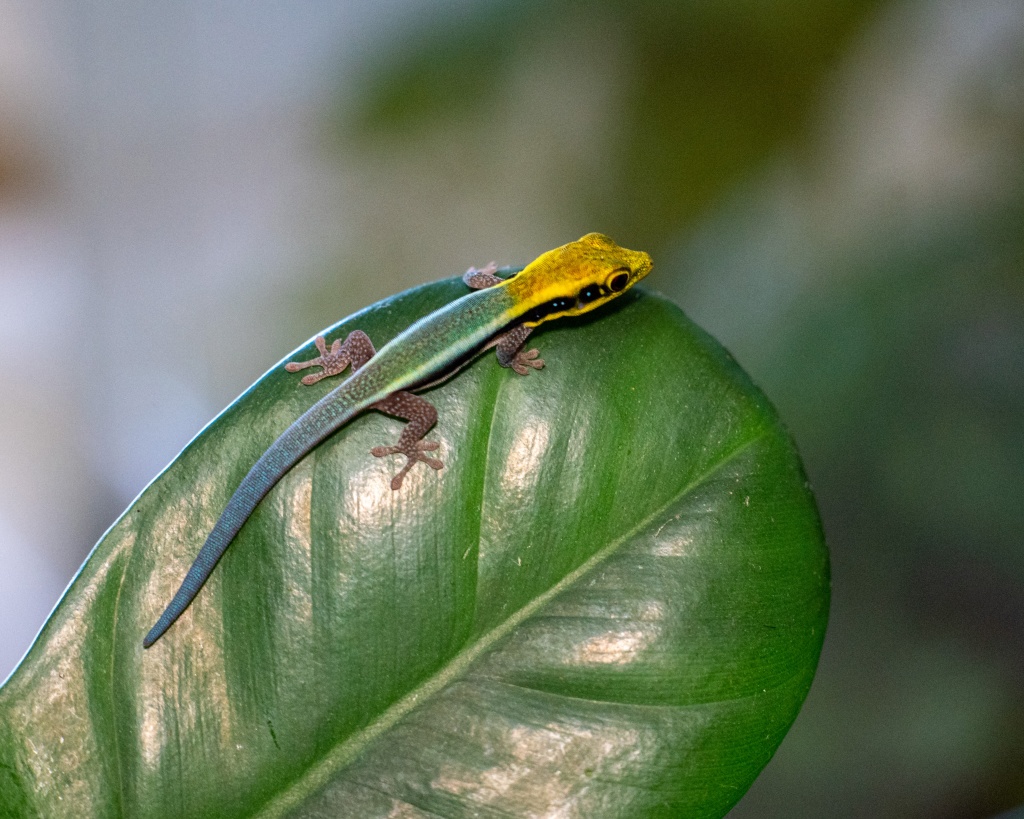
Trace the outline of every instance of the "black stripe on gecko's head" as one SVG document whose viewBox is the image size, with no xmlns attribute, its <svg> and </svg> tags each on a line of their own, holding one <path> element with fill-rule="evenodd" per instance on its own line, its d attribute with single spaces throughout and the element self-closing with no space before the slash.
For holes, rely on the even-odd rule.
<svg viewBox="0 0 1024 819">
<path fill-rule="evenodd" d="M 564 313 L 575 306 L 577 300 L 564 297 L 559 297 L 536 307 L 526 313 L 523 318 L 524 323 L 539 323 L 545 319 L 557 313 Z"/>
<path fill-rule="evenodd" d="M 579 291 L 577 295 L 577 301 L 582 305 L 588 304 L 598 299 L 607 297 L 609 293 L 609 289 L 596 283 L 594 284 L 589 284 Z"/>
</svg>

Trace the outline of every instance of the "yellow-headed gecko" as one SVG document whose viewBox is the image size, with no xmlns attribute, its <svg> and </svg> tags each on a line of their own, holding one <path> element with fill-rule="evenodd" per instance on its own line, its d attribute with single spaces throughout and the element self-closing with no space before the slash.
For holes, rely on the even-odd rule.
<svg viewBox="0 0 1024 819">
<path fill-rule="evenodd" d="M 604 235 L 594 233 L 543 254 L 516 274 L 501 279 L 494 263 L 481 270 L 470 268 L 462 279 L 473 291 L 415 322 L 377 352 L 366 334 L 357 329 L 328 348 L 322 336 L 315 340 L 321 355 L 312 360 L 285 364 L 290 373 L 315 365 L 323 370 L 301 379 L 308 385 L 352 367 L 352 375 L 293 422 L 258 459 L 234 493 L 170 603 L 142 642 L 150 648 L 189 606 L 244 523 L 271 488 L 313 448 L 360 413 L 372 408 L 408 421 L 395 445 L 372 448 L 375 457 L 402 453 L 408 460 L 391 481 L 391 489 L 398 490 L 411 467 L 420 460 L 437 471 L 444 464 L 427 453 L 437 450 L 440 444 L 422 439 L 438 419 L 435 407 L 414 393 L 450 378 L 481 352 L 494 346 L 500 365 L 523 375 L 545 366 L 536 349 L 523 352 L 522 345 L 535 327 L 549 320 L 586 313 L 619 296 L 648 274 L 653 264 L 648 254 L 623 248 Z"/>
</svg>

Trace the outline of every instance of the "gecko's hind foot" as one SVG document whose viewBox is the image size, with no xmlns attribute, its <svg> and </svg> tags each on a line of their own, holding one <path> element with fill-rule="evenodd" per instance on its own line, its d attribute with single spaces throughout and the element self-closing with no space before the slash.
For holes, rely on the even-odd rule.
<svg viewBox="0 0 1024 819">
<path fill-rule="evenodd" d="M 535 348 L 528 351 L 522 351 L 518 352 L 510 365 L 513 370 L 520 375 L 525 376 L 529 374 L 529 367 L 540 371 L 545 365 L 544 359 L 538 359 L 539 351 Z"/>
<path fill-rule="evenodd" d="M 378 446 L 371 449 L 371 453 L 376 457 L 382 457 L 395 454 L 403 454 L 408 459 L 404 467 L 391 479 L 391 490 L 399 490 L 406 475 L 417 462 L 422 462 L 435 470 L 443 469 L 443 462 L 439 459 L 428 456 L 426 452 L 437 450 L 441 445 L 436 442 L 419 440 L 415 442 L 408 448 L 397 446 Z"/>
</svg>

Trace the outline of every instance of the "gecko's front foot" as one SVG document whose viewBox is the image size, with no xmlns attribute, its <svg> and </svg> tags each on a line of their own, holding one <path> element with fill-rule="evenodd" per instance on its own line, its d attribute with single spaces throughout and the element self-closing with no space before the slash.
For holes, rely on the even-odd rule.
<svg viewBox="0 0 1024 819">
<path fill-rule="evenodd" d="M 492 287 L 503 282 L 501 278 L 496 275 L 498 268 L 496 262 L 492 261 L 483 268 L 470 267 L 463 276 L 463 280 L 466 285 L 473 289 L 483 289 Z"/>
<path fill-rule="evenodd" d="M 401 488 L 405 476 L 417 462 L 423 462 L 436 471 L 443 467 L 443 462 L 439 459 L 428 456 L 426 452 L 437 450 L 441 445 L 436 442 L 416 440 L 408 448 L 400 445 L 390 446 L 378 446 L 371 449 L 371 453 L 376 457 L 382 457 L 395 454 L 403 454 L 408 459 L 404 467 L 392 478 L 391 485 L 392 490 L 397 490 Z"/>
<path fill-rule="evenodd" d="M 322 368 L 321 372 L 304 376 L 301 380 L 303 384 L 308 386 L 316 383 L 324 378 L 342 373 L 349 366 L 350 358 L 342 349 L 343 345 L 341 339 L 336 339 L 328 351 L 324 336 L 316 336 L 315 345 L 321 354 L 316 358 L 300 362 L 289 362 L 285 364 L 285 369 L 289 372 L 296 372 L 314 366 L 318 366 Z"/>
<path fill-rule="evenodd" d="M 537 357 L 540 352 L 535 348 L 528 351 L 518 351 L 509 366 L 520 375 L 525 376 L 529 374 L 529 367 L 540 371 L 545 365 L 544 360 Z"/>
</svg>

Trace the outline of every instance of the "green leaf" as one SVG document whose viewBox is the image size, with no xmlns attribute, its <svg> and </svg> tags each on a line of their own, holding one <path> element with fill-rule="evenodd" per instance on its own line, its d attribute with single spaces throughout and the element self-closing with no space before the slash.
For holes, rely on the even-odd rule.
<svg viewBox="0 0 1024 819">
<path fill-rule="evenodd" d="M 19 669 L 0 692 L 0 815 L 23 816 L 588 816 L 720 816 L 740 797 L 781 742 L 810 685 L 822 642 L 829 597 L 827 558 L 815 507 L 792 443 L 768 403 L 726 353 L 668 301 L 637 292 L 613 307 L 535 334 L 548 367 L 523 379 L 486 357 L 430 394 L 441 415 L 430 437 L 441 442 L 442 472 L 416 467 L 398 493 L 388 487 L 399 461 L 371 457 L 370 447 L 395 440 L 401 423 L 371 412 L 334 435 L 285 477 L 254 514 L 190 610 L 154 648 L 143 651 L 141 639 L 169 599 L 235 486 L 260 452 L 331 384 L 305 388 L 277 365 L 197 437 L 100 541 Z M 336 326 L 328 339 L 362 327 L 378 345 L 416 318 L 464 292 L 456 280 L 409 290 Z"/>
</svg>

